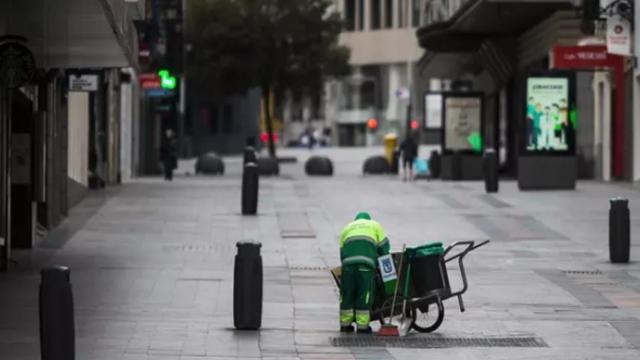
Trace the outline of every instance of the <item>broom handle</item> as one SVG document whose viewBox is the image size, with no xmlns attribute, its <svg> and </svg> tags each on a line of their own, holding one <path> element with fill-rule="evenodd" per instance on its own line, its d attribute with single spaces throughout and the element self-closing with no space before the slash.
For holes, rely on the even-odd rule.
<svg viewBox="0 0 640 360">
<path fill-rule="evenodd" d="M 395 304 L 400 280 L 401 272 L 402 272 L 403 260 L 406 246 L 404 243 L 403 246 L 399 264 L 399 270 L 398 268 L 396 283 L 394 292 L 394 296 L 392 300 L 392 308 L 390 314 L 390 324 L 392 319 L 394 310 L 395 310 Z"/>
</svg>

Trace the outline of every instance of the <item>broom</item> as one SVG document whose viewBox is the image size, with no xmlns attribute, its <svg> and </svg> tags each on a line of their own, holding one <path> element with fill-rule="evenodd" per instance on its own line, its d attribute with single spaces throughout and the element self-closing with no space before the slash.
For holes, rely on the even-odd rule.
<svg viewBox="0 0 640 360">
<path fill-rule="evenodd" d="M 403 247 L 400 259 L 398 272 L 395 287 L 394 293 L 392 301 L 392 306 L 390 311 L 389 322 L 388 324 L 383 324 L 379 330 L 378 333 L 379 336 L 399 336 L 400 334 L 399 329 L 396 325 L 392 324 L 393 319 L 393 315 L 395 308 L 400 279 L 403 263 L 404 254 L 405 250 L 405 246 L 403 243 Z"/>
</svg>

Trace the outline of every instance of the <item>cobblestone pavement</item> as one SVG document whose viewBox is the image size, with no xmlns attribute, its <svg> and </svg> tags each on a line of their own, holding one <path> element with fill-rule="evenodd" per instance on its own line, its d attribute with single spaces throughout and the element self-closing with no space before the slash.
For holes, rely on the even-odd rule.
<svg viewBox="0 0 640 360">
<path fill-rule="evenodd" d="M 39 359 L 37 302 L 40 267 L 52 264 L 69 265 L 75 298 L 77 359 L 114 360 L 168 359 L 191 360 L 228 359 L 640 359 L 640 241 L 632 239 L 632 263 L 618 266 L 608 262 L 608 199 L 615 196 L 629 197 L 632 216 L 632 235 L 640 233 L 640 193 L 631 185 L 580 182 L 576 191 L 519 192 L 514 182 L 502 181 L 499 194 L 487 195 L 481 182 L 401 182 L 397 176 L 361 176 L 362 159 L 381 148 L 318 150 L 334 158 L 336 175 L 330 178 L 310 178 L 303 174 L 303 160 L 311 153 L 301 150 L 281 151 L 282 155 L 296 155 L 300 162 L 281 166 L 281 176 L 261 179 L 259 217 L 240 216 L 240 158 L 225 158 L 228 172 L 222 178 L 180 175 L 170 184 L 155 178 L 144 178 L 91 195 L 72 211 L 69 219 L 34 250 L 15 252 L 16 268 L 0 276 L 0 360 Z M 326 268 L 338 265 L 337 236 L 342 226 L 360 209 L 366 209 L 385 226 L 395 250 L 436 240 L 446 242 L 491 238 L 491 243 L 466 257 L 470 287 L 464 298 L 467 312 L 461 313 L 455 300 L 447 300 L 444 324 L 432 335 L 413 333 L 382 348 L 377 337 L 340 336 L 337 332 L 337 291 Z M 255 240 L 263 242 L 264 282 L 263 328 L 258 332 L 234 332 L 232 314 L 232 272 L 236 241 Z M 454 288 L 460 285 L 458 268 L 449 268 Z M 180 173 L 192 172 L 193 162 L 182 162 Z M 530 337 L 534 343 L 521 343 Z"/>
</svg>

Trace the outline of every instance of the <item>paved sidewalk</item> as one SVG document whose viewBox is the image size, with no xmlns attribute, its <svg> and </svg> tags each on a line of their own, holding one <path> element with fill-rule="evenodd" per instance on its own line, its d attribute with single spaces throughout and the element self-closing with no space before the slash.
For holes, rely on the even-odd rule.
<svg viewBox="0 0 640 360">
<path fill-rule="evenodd" d="M 629 197 L 632 216 L 632 235 L 640 234 L 640 192 L 630 186 L 580 182 L 577 191 L 519 192 L 514 182 L 501 182 L 499 195 L 485 195 L 482 182 L 428 182 L 404 183 L 392 176 L 360 176 L 363 158 L 382 149 L 367 149 L 322 149 L 335 160 L 336 176 L 329 178 L 309 178 L 303 174 L 303 162 L 282 165 L 280 178 L 261 178 L 259 217 L 240 216 L 240 157 L 226 159 L 227 173 L 224 177 L 179 176 L 172 184 L 148 177 L 101 193 L 94 193 L 73 210 L 70 218 L 35 250 L 16 252 L 16 269 L 0 276 L 0 360 L 39 359 L 37 300 L 40 268 L 52 263 L 70 266 L 76 309 L 77 360 L 161 359 L 192 360 L 237 359 L 640 359 L 640 241 L 632 239 L 632 264 L 616 265 L 608 263 L 608 199 L 615 196 Z M 435 335 L 412 334 L 393 347 L 334 347 L 355 337 L 340 337 L 337 331 L 337 291 L 326 268 L 338 265 L 337 236 L 342 226 L 360 209 L 367 209 L 384 225 L 395 249 L 436 240 L 446 242 L 491 238 L 493 243 L 469 255 L 466 262 L 470 287 L 464 298 L 468 311 L 460 313 L 456 300 L 447 301 L 445 321 Z M 261 332 L 233 331 L 232 276 L 236 241 L 261 240 L 265 274 L 263 324 Z M 522 338 L 533 338 L 540 343 L 524 347 L 508 346 Z M 310 153 L 304 150 L 282 151 L 304 160 Z M 183 162 L 180 172 L 192 171 L 193 162 Z M 456 278 L 458 271 L 451 267 L 450 278 Z M 408 347 L 432 347 L 438 344 L 446 347 L 425 349 Z"/>
</svg>

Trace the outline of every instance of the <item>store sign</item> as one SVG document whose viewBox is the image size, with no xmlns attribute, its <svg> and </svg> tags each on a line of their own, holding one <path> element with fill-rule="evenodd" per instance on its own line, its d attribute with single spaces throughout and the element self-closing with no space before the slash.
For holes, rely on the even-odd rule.
<svg viewBox="0 0 640 360">
<path fill-rule="evenodd" d="M 530 152 L 565 152 L 570 151 L 574 142 L 577 123 L 576 115 L 571 104 L 570 78 L 561 76 L 538 77 L 528 77 L 527 82 L 527 95 L 525 137 L 525 149 Z"/>
<path fill-rule="evenodd" d="M 161 98 L 174 96 L 174 91 L 161 88 L 157 88 L 159 89 L 149 89 L 145 90 L 145 95 L 149 97 Z"/>
<path fill-rule="evenodd" d="M 69 77 L 69 91 L 84 92 L 98 91 L 99 79 L 98 75 L 88 74 L 84 74 L 78 76 L 71 74 Z"/>
<path fill-rule="evenodd" d="M 425 116 L 424 123 L 424 127 L 427 129 L 441 129 L 443 120 L 442 117 L 442 94 L 436 93 L 425 94 L 425 107 L 424 112 Z"/>
<path fill-rule="evenodd" d="M 631 26 L 630 22 L 618 15 L 613 15 L 607 19 L 607 49 L 609 53 L 627 56 L 632 56 L 631 46 L 632 42 L 631 30 Z"/>
<path fill-rule="evenodd" d="M 482 98 L 479 96 L 446 95 L 444 99 L 445 116 L 444 137 L 444 142 L 445 150 L 456 151 L 469 151 L 477 153 L 482 151 Z"/>
<path fill-rule="evenodd" d="M 159 75 L 155 73 L 146 73 L 144 74 L 140 74 L 138 77 L 140 84 L 141 88 L 145 90 L 158 89 L 162 89 L 161 79 Z"/>
<path fill-rule="evenodd" d="M 549 57 L 551 69 L 588 69 L 609 68 L 614 67 L 615 63 L 620 60 L 619 56 L 608 53 L 605 46 L 596 45 L 594 46 L 558 46 L 553 48 Z"/>
</svg>

